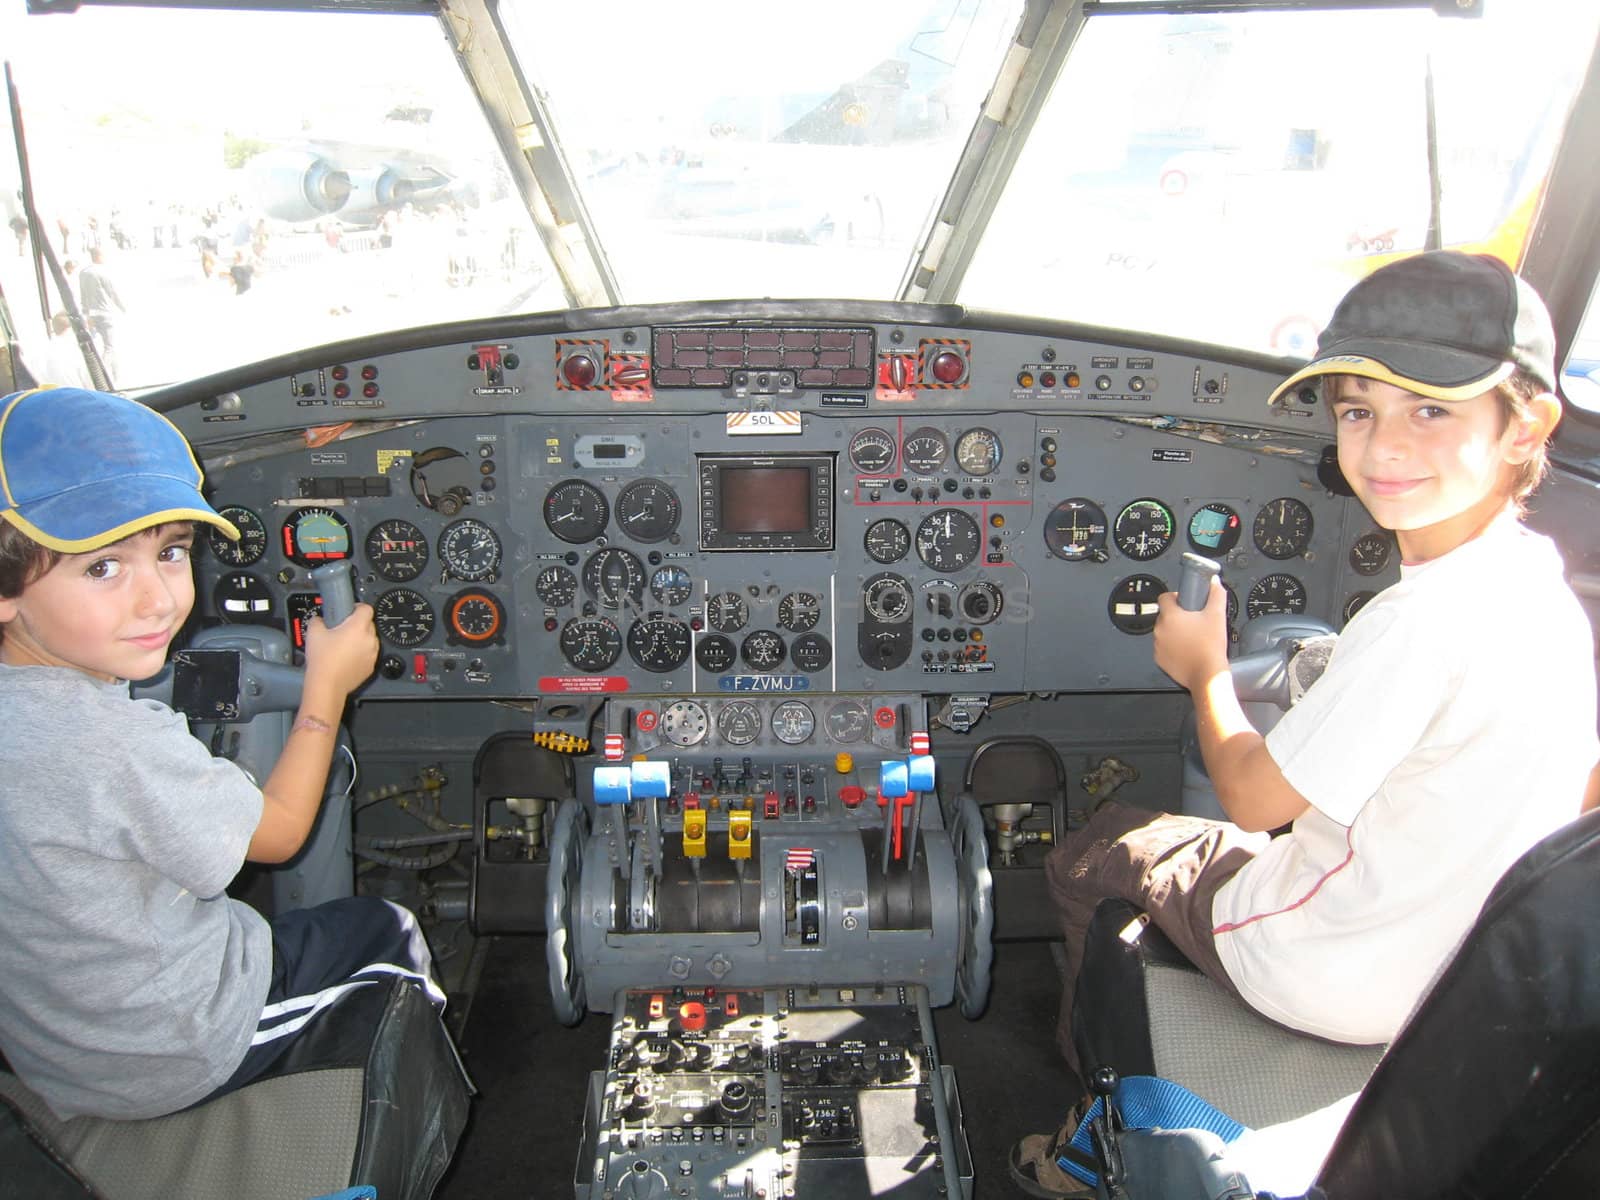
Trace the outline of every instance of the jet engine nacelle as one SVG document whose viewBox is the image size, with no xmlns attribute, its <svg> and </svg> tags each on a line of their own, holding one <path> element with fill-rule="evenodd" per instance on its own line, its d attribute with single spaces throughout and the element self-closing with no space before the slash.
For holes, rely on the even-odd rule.
<svg viewBox="0 0 1600 1200">
<path fill-rule="evenodd" d="M 351 216 L 401 207 L 412 199 L 415 189 L 413 182 L 391 164 L 370 167 L 353 168 L 349 170 L 350 194 L 346 204 L 346 215 Z"/>
<path fill-rule="evenodd" d="M 254 195 L 261 209 L 269 216 L 292 222 L 312 220 L 338 212 L 347 205 L 353 190 L 351 175 L 319 155 L 303 151 L 269 151 L 252 158 L 246 168 Z"/>
</svg>

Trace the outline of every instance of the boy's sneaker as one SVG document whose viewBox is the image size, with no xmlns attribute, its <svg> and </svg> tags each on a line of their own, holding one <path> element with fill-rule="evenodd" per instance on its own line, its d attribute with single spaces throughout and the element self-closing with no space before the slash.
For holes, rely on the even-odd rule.
<svg viewBox="0 0 1600 1200">
<path fill-rule="evenodd" d="M 1096 1195 L 1096 1188 L 1062 1169 L 1057 1160 L 1064 1155 L 1075 1160 L 1082 1160 L 1089 1170 L 1095 1170 L 1097 1166 L 1069 1144 L 1095 1097 L 1086 1096 L 1073 1106 L 1062 1126 L 1053 1133 L 1029 1134 L 1013 1145 L 1009 1155 L 1009 1172 L 1014 1183 L 1024 1194 L 1044 1200 L 1086 1200 Z"/>
</svg>

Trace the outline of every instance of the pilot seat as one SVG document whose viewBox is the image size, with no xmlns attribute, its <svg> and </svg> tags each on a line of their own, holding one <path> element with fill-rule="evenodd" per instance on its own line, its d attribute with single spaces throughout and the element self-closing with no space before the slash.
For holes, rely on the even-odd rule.
<svg viewBox="0 0 1600 1200">
<path fill-rule="evenodd" d="M 1593 967 L 1600 945 L 1592 904 L 1593 882 L 1600 870 L 1600 813 L 1590 812 L 1552 834 L 1523 855 L 1498 882 L 1453 956 L 1362 1086 L 1359 1081 L 1372 1048 L 1336 1047 L 1286 1033 L 1256 1018 L 1254 1030 L 1205 994 L 1209 981 L 1159 961 L 1154 948 L 1111 950 L 1111 970 L 1142 971 L 1157 981 L 1143 988 L 1151 1027 L 1149 1056 L 1134 1029 L 1139 1012 L 1113 1018 L 1105 1006 L 1106 989 L 1083 981 L 1107 969 L 1107 951 L 1125 914 L 1103 906 L 1090 937 L 1098 965 L 1086 957 L 1080 984 L 1078 1047 L 1088 1061 L 1131 1075 L 1157 1069 L 1242 1121 L 1259 1126 L 1283 1120 L 1356 1081 L 1360 1089 L 1321 1164 L 1305 1163 L 1312 1198 L 1506 1196 L 1535 1200 L 1591 1194 L 1600 1172 L 1600 980 Z M 1244 1140 L 1225 1148 L 1214 1135 L 1195 1131 L 1120 1130 L 1107 1139 L 1114 1147 L 1109 1164 L 1103 1156 L 1101 1195 L 1136 1200 L 1250 1200 L 1262 1183 L 1252 1179 Z M 1174 983 L 1204 1005 L 1187 1013 L 1187 1035 L 1166 999 L 1148 1000 Z M 1178 1060 L 1204 1044 L 1215 1069 L 1210 1080 L 1192 1073 Z M 1186 1035 L 1189 1051 L 1168 1051 Z"/>
<path fill-rule="evenodd" d="M 397 977 L 386 983 L 353 989 L 321 1013 L 271 1072 L 238 1090 L 167 1116 L 131 1122 L 83 1116 L 61 1121 L 10 1070 L 0 1071 L 0 1195 L 35 1200 L 173 1200 L 180 1197 L 227 1197 L 231 1200 L 303 1200 L 360 1184 L 375 1187 L 382 1200 L 426 1200 L 443 1174 L 466 1122 L 470 1085 L 434 1005 L 412 981 Z"/>
</svg>

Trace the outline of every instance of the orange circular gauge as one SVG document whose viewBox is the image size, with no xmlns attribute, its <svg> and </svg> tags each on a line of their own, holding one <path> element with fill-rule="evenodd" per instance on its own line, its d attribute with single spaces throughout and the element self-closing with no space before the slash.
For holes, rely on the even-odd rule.
<svg viewBox="0 0 1600 1200">
<path fill-rule="evenodd" d="M 502 604 L 490 593 L 476 589 L 469 589 L 458 593 L 449 600 L 445 607 L 448 625 L 448 640 L 460 644 L 481 645 L 500 640 L 505 621 L 505 613 Z"/>
</svg>

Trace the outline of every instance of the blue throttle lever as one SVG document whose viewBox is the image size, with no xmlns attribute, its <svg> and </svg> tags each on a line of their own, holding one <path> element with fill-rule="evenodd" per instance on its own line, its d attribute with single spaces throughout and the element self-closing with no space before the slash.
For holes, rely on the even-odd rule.
<svg viewBox="0 0 1600 1200">
<path fill-rule="evenodd" d="M 1181 558 L 1181 573 L 1177 590 L 1179 607 L 1191 611 L 1198 611 L 1205 607 L 1210 590 L 1211 580 L 1221 574 L 1221 565 L 1215 561 L 1190 552 L 1185 552 Z"/>
<path fill-rule="evenodd" d="M 311 570 L 310 574 L 322 597 L 322 620 L 328 628 L 335 627 L 351 615 L 356 603 L 354 588 L 352 563 L 346 559 L 322 565 Z"/>
</svg>

